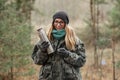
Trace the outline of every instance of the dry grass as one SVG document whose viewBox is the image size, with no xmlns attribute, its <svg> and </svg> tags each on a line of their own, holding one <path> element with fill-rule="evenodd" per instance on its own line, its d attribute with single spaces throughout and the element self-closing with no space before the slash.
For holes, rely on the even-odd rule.
<svg viewBox="0 0 120 80">
<path fill-rule="evenodd" d="M 81 73 L 82 71 L 83 80 L 113 80 L 113 70 L 112 55 L 112 50 L 110 49 L 105 49 L 103 55 L 102 60 L 106 61 L 105 62 L 105 64 L 97 66 L 99 67 L 97 68 L 96 69 L 93 65 L 94 62 L 92 61 L 94 60 L 93 57 L 93 50 L 91 49 L 87 49 L 87 61 L 86 65 L 82 68 Z M 115 62 L 119 61 L 120 59 L 119 51 L 120 51 L 119 45 L 118 44 L 115 52 Z M 117 67 L 116 70 L 116 80 L 119 80 L 120 74 L 119 76 L 120 71 Z M 99 53 L 101 52 L 99 51 L 98 51 Z M 100 56 L 99 57 L 100 59 Z"/>
</svg>

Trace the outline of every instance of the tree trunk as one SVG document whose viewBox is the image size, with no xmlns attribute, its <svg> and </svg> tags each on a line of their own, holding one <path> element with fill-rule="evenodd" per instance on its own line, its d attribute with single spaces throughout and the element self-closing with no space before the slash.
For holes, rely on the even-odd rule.
<svg viewBox="0 0 120 80">
<path fill-rule="evenodd" d="M 98 65 L 98 60 L 97 47 L 97 29 L 96 20 L 97 19 L 96 16 L 97 18 L 96 12 L 95 1 L 94 0 L 90 0 L 90 6 L 91 20 L 91 26 L 93 34 L 93 38 L 94 42 L 93 40 L 94 50 L 94 67 L 96 67 L 97 69 Z"/>
<path fill-rule="evenodd" d="M 112 41 L 112 56 L 113 68 L 113 80 L 117 80 L 115 78 L 115 57 L 114 59 L 115 55 L 114 56 L 115 48 L 115 41 L 113 37 L 111 43 Z"/>
</svg>

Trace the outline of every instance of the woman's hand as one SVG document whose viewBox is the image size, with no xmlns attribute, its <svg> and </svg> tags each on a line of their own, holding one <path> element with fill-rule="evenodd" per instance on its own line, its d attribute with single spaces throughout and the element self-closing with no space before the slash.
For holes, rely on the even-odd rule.
<svg viewBox="0 0 120 80">
<path fill-rule="evenodd" d="M 59 48 L 57 51 L 60 56 L 65 57 L 65 58 L 69 56 L 69 51 L 68 51 L 64 48 Z"/>
<path fill-rule="evenodd" d="M 39 45 L 38 46 L 42 52 L 47 52 L 47 48 L 48 48 L 50 44 L 46 41 L 44 41 Z"/>
</svg>

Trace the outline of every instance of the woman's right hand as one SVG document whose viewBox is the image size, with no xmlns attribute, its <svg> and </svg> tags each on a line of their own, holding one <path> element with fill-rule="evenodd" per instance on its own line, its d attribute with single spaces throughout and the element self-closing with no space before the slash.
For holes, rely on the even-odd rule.
<svg viewBox="0 0 120 80">
<path fill-rule="evenodd" d="M 39 45 L 38 46 L 42 52 L 47 52 L 47 48 L 48 48 L 50 44 L 48 43 L 50 42 L 44 41 Z"/>
</svg>

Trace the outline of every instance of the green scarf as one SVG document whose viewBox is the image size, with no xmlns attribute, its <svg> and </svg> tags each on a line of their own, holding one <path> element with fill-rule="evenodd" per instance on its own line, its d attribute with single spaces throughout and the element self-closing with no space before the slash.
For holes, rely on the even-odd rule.
<svg viewBox="0 0 120 80">
<path fill-rule="evenodd" d="M 60 40 L 64 38 L 65 34 L 66 34 L 65 29 L 57 30 L 53 29 L 52 32 L 53 37 L 58 40 Z"/>
</svg>

